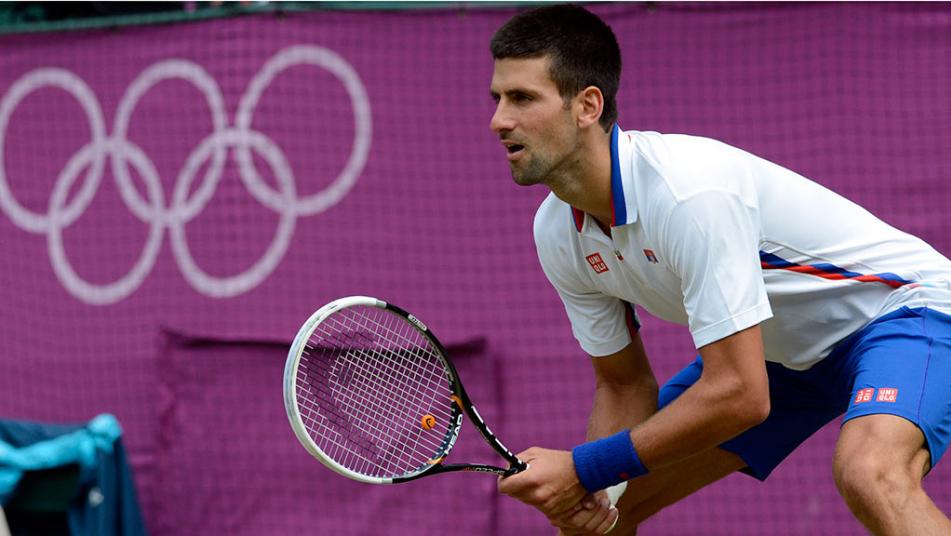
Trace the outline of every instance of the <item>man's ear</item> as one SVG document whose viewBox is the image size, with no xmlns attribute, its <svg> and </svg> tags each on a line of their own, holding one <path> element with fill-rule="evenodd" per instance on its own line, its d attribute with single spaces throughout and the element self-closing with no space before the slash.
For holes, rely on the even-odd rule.
<svg viewBox="0 0 951 536">
<path fill-rule="evenodd" d="M 604 98 L 600 89 L 594 86 L 588 86 L 577 94 L 575 98 L 578 112 L 577 119 L 578 128 L 586 128 L 598 123 L 603 112 L 604 106 Z"/>
</svg>

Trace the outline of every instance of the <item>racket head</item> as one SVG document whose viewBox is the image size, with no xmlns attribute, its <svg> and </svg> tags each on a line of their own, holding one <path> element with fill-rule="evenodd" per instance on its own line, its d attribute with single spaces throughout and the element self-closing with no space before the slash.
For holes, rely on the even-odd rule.
<svg viewBox="0 0 951 536">
<path fill-rule="evenodd" d="M 423 323 L 405 311 L 376 298 L 355 296 L 336 300 L 319 309 L 301 327 L 289 351 L 284 374 L 285 409 L 296 436 L 307 451 L 326 466 L 339 474 L 361 482 L 386 484 L 415 478 L 438 466 L 454 445 L 463 419 L 458 400 L 459 381 L 442 345 Z"/>
</svg>

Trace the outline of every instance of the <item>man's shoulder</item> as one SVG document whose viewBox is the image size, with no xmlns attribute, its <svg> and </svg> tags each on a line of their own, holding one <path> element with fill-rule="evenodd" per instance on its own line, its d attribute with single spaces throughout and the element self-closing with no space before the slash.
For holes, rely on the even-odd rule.
<svg viewBox="0 0 951 536">
<path fill-rule="evenodd" d="M 712 138 L 683 134 L 665 134 L 647 131 L 629 131 L 624 134 L 629 135 L 631 156 L 632 175 L 648 199 L 667 192 L 675 203 L 699 193 L 712 190 L 725 191 L 742 191 L 752 186 L 741 179 L 749 176 L 751 169 L 760 167 L 765 161 L 743 150 Z"/>
<path fill-rule="evenodd" d="M 571 207 L 554 194 L 550 192 L 542 202 L 536 211 L 533 225 L 536 242 L 541 238 L 552 238 L 562 233 L 571 222 Z"/>
<path fill-rule="evenodd" d="M 698 135 L 679 133 L 662 133 L 654 131 L 643 131 L 631 130 L 622 132 L 631 142 L 631 147 L 638 152 L 647 156 L 653 156 L 660 159 L 670 156 L 683 156 L 683 153 L 700 150 L 705 153 L 728 152 L 735 151 L 739 149 L 717 139 Z"/>
<path fill-rule="evenodd" d="M 751 154 L 713 138 L 684 134 L 666 134 L 649 131 L 630 131 L 623 133 L 629 136 L 631 152 L 635 162 L 649 166 L 662 177 L 675 177 L 685 172 L 694 172 L 704 169 L 709 169 L 713 165 L 752 158 Z"/>
</svg>

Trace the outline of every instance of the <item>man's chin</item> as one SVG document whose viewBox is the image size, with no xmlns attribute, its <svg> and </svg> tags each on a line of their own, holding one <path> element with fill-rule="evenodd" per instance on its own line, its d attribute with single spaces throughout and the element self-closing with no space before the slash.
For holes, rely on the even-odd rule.
<svg viewBox="0 0 951 536">
<path fill-rule="evenodd" d="M 517 185 L 522 186 L 532 186 L 543 182 L 533 177 L 526 177 L 513 172 L 512 176 L 513 180 Z"/>
<path fill-rule="evenodd" d="M 543 178 L 538 177 L 537 174 L 527 174 L 512 167 L 512 176 L 513 180 L 517 185 L 524 186 L 530 186 L 542 183 L 544 182 Z"/>
</svg>

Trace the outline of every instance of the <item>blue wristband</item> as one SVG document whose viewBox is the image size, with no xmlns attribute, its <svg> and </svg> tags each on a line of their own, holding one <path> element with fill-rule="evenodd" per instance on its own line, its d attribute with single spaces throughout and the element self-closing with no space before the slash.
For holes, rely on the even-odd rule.
<svg viewBox="0 0 951 536">
<path fill-rule="evenodd" d="M 648 470 L 641 461 L 630 439 L 630 430 L 625 430 L 606 438 L 582 444 L 573 449 L 572 454 L 577 475 L 582 485 L 590 494 L 630 479 L 646 474 Z"/>
</svg>

